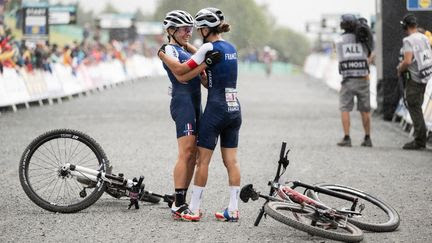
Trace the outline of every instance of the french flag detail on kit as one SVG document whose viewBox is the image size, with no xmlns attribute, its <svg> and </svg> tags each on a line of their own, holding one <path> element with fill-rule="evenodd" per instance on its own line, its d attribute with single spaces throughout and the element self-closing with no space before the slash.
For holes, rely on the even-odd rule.
<svg viewBox="0 0 432 243">
<path fill-rule="evenodd" d="M 184 132 L 186 136 L 193 135 L 193 133 L 194 131 L 191 123 L 187 123 L 186 125 L 185 123 L 185 128 Z"/>
</svg>

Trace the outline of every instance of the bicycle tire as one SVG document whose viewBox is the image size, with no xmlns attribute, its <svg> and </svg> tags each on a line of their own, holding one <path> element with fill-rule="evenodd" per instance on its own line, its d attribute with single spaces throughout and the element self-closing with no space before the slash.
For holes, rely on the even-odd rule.
<svg viewBox="0 0 432 243">
<path fill-rule="evenodd" d="M 79 192 L 74 199 L 74 192 L 84 187 L 84 185 L 71 175 L 65 176 L 60 175 L 59 168 L 66 163 L 72 162 L 76 165 L 80 165 L 105 171 L 109 162 L 103 150 L 97 142 L 89 136 L 79 131 L 67 129 L 59 129 L 46 132 L 33 140 L 26 148 L 19 162 L 19 177 L 21 185 L 25 193 L 35 204 L 44 209 L 52 212 L 67 213 L 72 213 L 80 211 L 92 205 L 101 197 L 105 190 L 107 184 L 101 180 L 86 189 L 93 189 L 90 193 L 82 197 Z M 59 190 L 56 198 L 50 199 L 60 179 Z M 54 185 L 50 194 L 47 199 L 47 191 L 50 190 L 53 183 Z M 82 152 L 87 152 L 86 157 L 80 158 Z M 40 182 L 49 181 L 50 183 L 45 184 L 40 187 Z M 68 195 L 73 202 L 68 202 L 65 200 Z M 59 198 L 63 187 L 63 195 Z M 38 171 L 43 170 L 41 175 Z M 91 160 L 87 160 L 89 155 Z M 92 164 L 87 166 L 90 161 Z M 68 151 L 68 143 L 70 147 Z M 39 190 L 36 189 L 39 185 Z M 77 155 L 77 157 L 71 157 Z"/>
<path fill-rule="evenodd" d="M 362 213 L 363 217 L 362 218 L 354 216 L 348 219 L 349 222 L 364 230 L 376 232 L 390 232 L 395 230 L 399 227 L 400 221 L 400 217 L 396 210 L 391 206 L 383 201 L 369 194 L 354 188 L 342 185 L 334 184 L 317 184 L 316 186 L 351 195 L 356 197 L 363 201 L 359 203 L 371 203 L 373 207 L 365 207 Z M 330 204 L 324 200 L 324 196 L 314 191 L 308 190 L 308 196 L 329 206 L 338 206 Z M 330 196 L 328 196 L 328 200 L 335 204 L 338 203 L 342 204 L 343 202 L 346 206 L 350 206 L 350 202 Z M 367 217 L 372 221 L 377 221 L 373 222 L 363 221 Z M 385 222 L 381 222 L 381 218 L 387 218 Z"/>
<path fill-rule="evenodd" d="M 278 221 L 294 228 L 308 233 L 312 235 L 318 236 L 329 239 L 348 242 L 358 242 L 363 240 L 363 233 L 360 229 L 353 225 L 347 222 L 346 223 L 345 227 L 338 227 L 343 232 L 337 232 L 333 231 L 309 224 L 302 222 L 302 220 L 309 220 L 305 215 L 314 214 L 314 210 L 310 208 L 306 207 L 302 207 L 301 205 L 288 202 L 270 202 L 265 205 L 264 209 L 266 213 L 274 219 Z"/>
</svg>

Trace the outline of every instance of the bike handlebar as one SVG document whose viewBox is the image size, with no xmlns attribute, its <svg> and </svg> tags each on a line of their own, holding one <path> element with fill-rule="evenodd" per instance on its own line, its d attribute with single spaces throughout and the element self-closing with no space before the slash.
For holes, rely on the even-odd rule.
<svg viewBox="0 0 432 243">
<path fill-rule="evenodd" d="M 144 179 L 144 176 L 141 175 L 137 183 L 137 187 L 140 188 L 141 188 L 142 183 Z"/>
<path fill-rule="evenodd" d="M 283 140 L 281 149 L 280 154 L 280 159 L 283 159 L 284 157 L 287 143 L 284 141 Z"/>
</svg>

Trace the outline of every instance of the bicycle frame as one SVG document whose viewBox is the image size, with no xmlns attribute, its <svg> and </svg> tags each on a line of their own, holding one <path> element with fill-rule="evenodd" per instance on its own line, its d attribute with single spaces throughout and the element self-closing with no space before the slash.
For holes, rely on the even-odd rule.
<svg viewBox="0 0 432 243">
<path fill-rule="evenodd" d="M 142 175 L 138 181 L 133 180 L 124 178 L 122 174 L 118 175 L 108 174 L 102 171 L 91 169 L 84 167 L 67 163 L 61 168 L 60 173 L 69 171 L 72 176 L 76 176 L 77 178 L 82 177 L 86 178 L 95 183 L 97 183 L 101 180 L 105 182 L 110 186 L 121 189 L 130 192 L 134 186 L 138 186 L 139 190 L 143 191 L 142 195 L 147 194 L 161 198 L 171 206 L 173 199 L 171 195 L 162 195 L 149 191 L 144 191 L 145 185 L 141 182 L 145 179 Z"/>
<path fill-rule="evenodd" d="M 126 179 L 120 176 L 115 176 L 110 174 L 106 174 L 105 172 L 87 168 L 85 167 L 80 166 L 67 163 L 61 169 L 61 171 L 70 171 L 70 174 L 77 177 L 84 177 L 92 181 L 97 183 L 100 179 L 110 184 L 115 184 L 118 186 L 123 186 L 128 189 L 132 188 L 133 185 L 133 181 L 129 179 Z"/>
<path fill-rule="evenodd" d="M 259 214 L 254 224 L 257 227 L 264 213 L 264 205 L 270 201 L 291 201 L 298 204 L 305 205 L 309 205 L 321 210 L 331 210 L 348 216 L 348 214 L 362 214 L 355 211 L 358 202 L 358 198 L 346 195 L 341 193 L 316 186 L 306 184 L 299 181 L 293 181 L 293 186 L 283 186 L 279 184 L 279 179 L 286 171 L 286 169 L 289 164 L 288 156 L 289 150 L 285 153 L 286 147 L 286 142 L 283 141 L 277 170 L 274 180 L 269 182 L 270 192 L 268 196 L 259 194 L 259 192 L 255 192 L 251 185 L 244 186 L 248 190 L 253 190 L 246 193 L 253 194 L 248 197 L 255 200 L 259 197 L 266 199 L 266 201 L 260 210 Z M 341 199 L 349 201 L 353 203 L 349 211 L 337 211 L 325 205 L 302 194 L 294 189 L 299 187 L 304 188 L 307 190 L 311 190 Z M 281 199 L 274 196 L 276 192 L 281 198 Z M 283 171 L 281 171 L 283 166 Z"/>
</svg>

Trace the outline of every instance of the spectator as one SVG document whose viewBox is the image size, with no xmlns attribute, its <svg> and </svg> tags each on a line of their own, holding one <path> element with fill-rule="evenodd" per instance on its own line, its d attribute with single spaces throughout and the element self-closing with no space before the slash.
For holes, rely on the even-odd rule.
<svg viewBox="0 0 432 243">
<path fill-rule="evenodd" d="M 357 108 L 361 114 L 365 136 L 361 146 L 372 147 L 372 142 L 370 136 L 370 112 L 371 108 L 370 104 L 369 73 L 370 54 L 368 45 L 357 40 L 355 33 L 358 22 L 357 18 L 351 14 L 344 14 L 341 18 L 340 27 L 345 31 L 336 42 L 336 49 L 339 61 L 339 73 L 343 76 L 340 93 L 340 107 L 343 129 L 345 137 L 336 145 L 341 146 L 351 147 L 350 128 L 350 113 L 354 106 L 354 97 L 357 96 Z"/>
<path fill-rule="evenodd" d="M 61 54 L 58 48 L 58 45 L 57 44 L 53 44 L 52 48 L 51 49 L 49 60 L 50 63 L 58 63 L 60 62 Z"/>
<path fill-rule="evenodd" d="M 427 131 L 422 109 L 423 100 L 427 82 L 432 76 L 432 52 L 430 44 L 426 36 L 418 31 L 417 26 L 417 20 L 415 16 L 411 14 L 407 14 L 401 22 L 403 29 L 408 36 L 403 39 L 403 59 L 399 64 L 397 68 L 398 76 L 403 76 L 406 82 L 405 89 L 407 108 L 412 119 L 414 130 L 414 140 L 405 144 L 402 149 L 413 150 L 420 150 L 426 148 L 427 135 Z"/>
<path fill-rule="evenodd" d="M 60 47 L 56 44 L 49 45 L 49 44 L 41 41 L 36 43 L 27 41 L 23 42 L 14 41 L 9 31 L 0 34 L 0 72 L 5 68 L 13 68 L 18 69 L 22 67 L 29 73 L 36 69 L 52 72 L 52 63 L 59 63 L 71 67 L 74 74 L 79 65 L 87 65 L 96 64 L 100 62 L 116 59 L 122 62 L 125 67 L 127 56 L 136 54 L 139 46 L 136 42 L 128 43 L 124 43 L 116 41 L 104 44 L 88 39 L 81 42 L 74 41 L 71 47 L 67 45 Z"/>
<path fill-rule="evenodd" d="M 44 51 L 43 42 L 38 42 L 34 51 L 34 55 L 35 63 L 34 67 L 37 69 L 43 69 L 43 59 Z"/>
<path fill-rule="evenodd" d="M 72 52 L 69 46 L 67 45 L 63 48 L 62 63 L 66 66 L 72 66 Z"/>
</svg>

